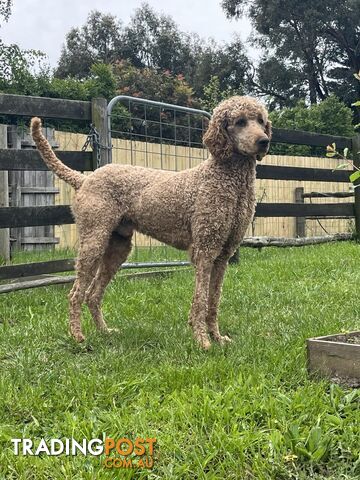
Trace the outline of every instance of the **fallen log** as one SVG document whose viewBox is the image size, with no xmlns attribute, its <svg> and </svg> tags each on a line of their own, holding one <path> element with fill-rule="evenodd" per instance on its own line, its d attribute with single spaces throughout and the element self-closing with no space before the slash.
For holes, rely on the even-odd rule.
<svg viewBox="0 0 360 480">
<path fill-rule="evenodd" d="M 16 291 L 41 287 L 45 287 L 53 285 L 64 285 L 69 283 L 73 283 L 76 277 L 75 275 L 57 276 L 50 275 L 48 276 L 44 275 L 37 278 L 33 277 L 31 280 L 27 279 L 16 280 L 8 284 L 0 285 L 0 294 L 4 293 L 8 293 Z M 181 269 L 175 269 L 159 270 L 131 273 L 126 273 L 121 275 L 121 278 L 130 279 L 137 279 L 157 277 L 164 277 L 180 271 L 185 271 L 182 267 Z"/>
<path fill-rule="evenodd" d="M 256 248 L 269 247 L 271 246 L 276 247 L 298 247 L 302 246 L 320 244 L 332 242 L 353 240 L 354 236 L 352 233 L 341 233 L 339 234 L 322 236 L 310 237 L 291 238 L 281 237 L 249 237 L 245 238 L 240 246 Z"/>
</svg>

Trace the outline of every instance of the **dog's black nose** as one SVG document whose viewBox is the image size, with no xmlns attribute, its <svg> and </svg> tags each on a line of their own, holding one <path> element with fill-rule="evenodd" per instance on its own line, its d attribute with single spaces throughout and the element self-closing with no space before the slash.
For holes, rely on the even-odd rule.
<svg viewBox="0 0 360 480">
<path fill-rule="evenodd" d="M 263 137 L 257 140 L 257 145 L 262 149 L 266 149 L 268 147 L 269 143 L 269 139 L 267 137 Z"/>
</svg>

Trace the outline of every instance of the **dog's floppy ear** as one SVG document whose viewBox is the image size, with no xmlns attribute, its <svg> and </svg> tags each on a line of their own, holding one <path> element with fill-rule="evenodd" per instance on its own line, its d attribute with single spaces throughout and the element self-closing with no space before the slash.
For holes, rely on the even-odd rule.
<svg viewBox="0 0 360 480">
<path fill-rule="evenodd" d="M 215 109 L 207 130 L 203 138 L 203 142 L 209 150 L 211 154 L 215 159 L 222 160 L 226 158 L 231 156 L 233 152 L 233 148 L 232 143 L 226 130 L 228 124 L 228 120 L 225 112 L 220 112 Z"/>
<path fill-rule="evenodd" d="M 272 137 L 272 122 L 269 120 L 268 120 L 265 126 L 265 133 L 268 137 L 270 141 Z"/>
</svg>

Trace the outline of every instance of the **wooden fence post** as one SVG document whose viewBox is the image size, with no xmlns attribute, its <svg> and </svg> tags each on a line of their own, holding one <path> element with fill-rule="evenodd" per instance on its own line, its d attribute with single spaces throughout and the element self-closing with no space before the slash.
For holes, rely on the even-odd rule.
<svg viewBox="0 0 360 480">
<path fill-rule="evenodd" d="M 305 237 L 306 235 L 305 229 L 306 223 L 306 218 L 304 217 L 296 217 L 295 219 L 296 225 L 296 229 L 295 233 L 296 237 Z M 300 204 L 304 204 L 304 200 L 303 196 L 304 192 L 304 188 L 302 187 L 299 187 L 295 188 L 295 203 Z"/>
<path fill-rule="evenodd" d="M 354 205 L 355 215 L 355 221 L 356 239 L 359 243 L 360 239 L 360 187 L 355 188 L 355 201 Z M 358 134 L 352 138 L 352 150 L 354 162 L 354 166 L 360 169 L 360 134 Z M 355 185 L 360 185 L 360 180 L 355 181 Z"/>
<path fill-rule="evenodd" d="M 21 207 L 21 180 L 24 172 L 19 171 L 12 171 L 10 175 L 11 197 L 11 207 Z M 21 140 L 18 134 L 18 129 L 16 125 L 10 125 L 9 128 L 9 138 L 10 148 L 16 150 L 21 150 Z M 12 228 L 10 231 L 12 239 L 12 249 L 17 250 L 21 250 L 21 228 Z"/>
<path fill-rule="evenodd" d="M 0 229 L 0 255 L 7 263 L 10 259 L 10 230 L 7 228 L 3 229 Z M 0 171 L 0 207 L 9 207 L 9 199 L 8 176 L 8 171 Z M 0 149 L 7 149 L 7 125 L 0 125 Z"/>
<path fill-rule="evenodd" d="M 100 142 L 101 146 L 99 149 L 95 148 L 93 152 L 93 164 L 95 169 L 97 165 L 98 151 L 100 154 L 100 166 L 107 165 L 110 161 L 110 157 L 108 148 L 109 146 L 108 132 L 107 115 L 107 102 L 105 98 L 92 98 L 92 123 L 96 128 L 100 136 Z"/>
</svg>

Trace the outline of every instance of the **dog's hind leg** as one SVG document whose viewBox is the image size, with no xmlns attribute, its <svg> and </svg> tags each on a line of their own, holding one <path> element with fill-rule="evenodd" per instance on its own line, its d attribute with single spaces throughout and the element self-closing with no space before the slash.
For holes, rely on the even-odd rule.
<svg viewBox="0 0 360 480">
<path fill-rule="evenodd" d="M 69 295 L 70 319 L 70 331 L 75 340 L 79 342 L 83 341 L 85 338 L 81 329 L 81 308 L 85 298 L 85 294 L 95 275 L 103 253 L 104 252 L 99 250 L 95 251 L 90 244 L 85 244 L 80 248 L 76 264 L 76 279 Z M 105 249 L 105 244 L 103 249 Z"/>
<path fill-rule="evenodd" d="M 103 318 L 101 307 L 101 303 L 107 286 L 129 254 L 131 250 L 131 236 L 127 237 L 124 237 L 113 231 L 108 245 L 102 258 L 95 277 L 86 293 L 86 302 L 92 315 L 94 321 L 98 329 L 108 332 L 108 328 Z"/>
<path fill-rule="evenodd" d="M 88 222 L 85 229 L 79 229 L 80 237 L 80 246 L 76 264 L 76 279 L 69 295 L 70 317 L 70 329 L 71 333 L 75 339 L 80 342 L 84 340 L 84 336 L 81 329 L 81 307 L 84 302 L 86 293 L 95 276 L 107 246 L 109 242 L 109 238 L 113 229 L 113 225 L 95 224 L 96 217 L 94 216 L 94 222 Z"/>
</svg>

